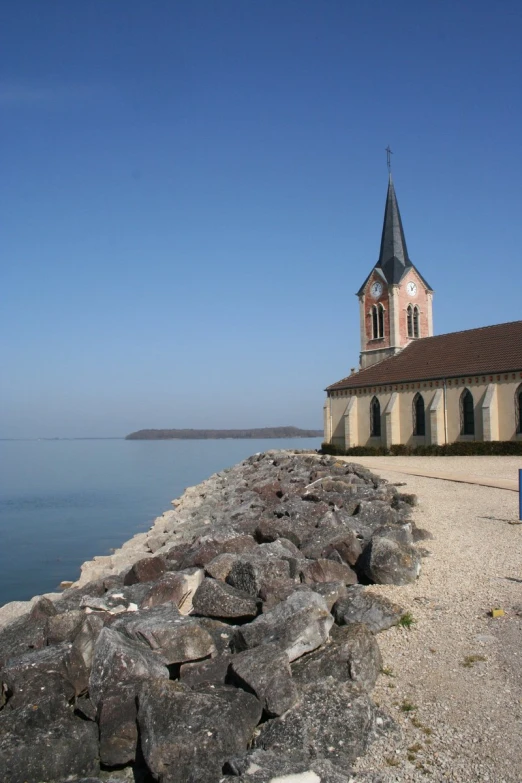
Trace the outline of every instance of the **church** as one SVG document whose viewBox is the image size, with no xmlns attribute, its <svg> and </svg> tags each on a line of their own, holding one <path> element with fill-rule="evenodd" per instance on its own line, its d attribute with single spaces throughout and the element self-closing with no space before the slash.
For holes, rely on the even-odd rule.
<svg viewBox="0 0 522 783">
<path fill-rule="evenodd" d="M 395 444 L 415 445 L 441 445 L 458 441 L 522 441 L 522 321 L 518 321 L 433 336 L 433 289 L 409 257 L 395 190 L 390 172 L 386 201 L 379 257 L 357 294 L 360 308 L 360 369 L 328 387 L 324 411 L 324 441 L 345 450 L 357 446 L 388 448 Z"/>
</svg>

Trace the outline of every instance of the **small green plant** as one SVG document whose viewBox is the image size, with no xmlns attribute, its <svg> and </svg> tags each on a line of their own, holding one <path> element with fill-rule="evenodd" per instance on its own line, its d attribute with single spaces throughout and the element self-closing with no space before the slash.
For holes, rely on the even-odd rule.
<svg viewBox="0 0 522 783">
<path fill-rule="evenodd" d="M 381 668 L 381 674 L 382 674 L 389 677 L 396 677 L 396 676 L 393 671 L 393 667 L 387 666 Z"/>
<path fill-rule="evenodd" d="M 470 668 L 477 662 L 484 662 L 488 659 L 482 655 L 469 655 L 464 658 L 464 661 L 460 664 L 465 667 Z"/>
<path fill-rule="evenodd" d="M 401 711 L 407 713 L 413 711 L 417 709 L 417 706 L 412 703 L 406 699 L 404 699 L 400 707 Z"/>
<path fill-rule="evenodd" d="M 413 753 L 418 753 L 421 749 L 422 751 L 422 746 L 419 742 L 416 743 L 408 748 L 408 752 Z"/>
<path fill-rule="evenodd" d="M 399 626 L 407 629 L 411 629 L 416 622 L 417 622 L 413 616 L 411 612 L 407 611 L 409 612 L 404 613 L 399 620 L 398 624 Z"/>
<path fill-rule="evenodd" d="M 387 765 L 390 766 L 399 766 L 399 760 L 395 757 L 386 757 L 385 760 Z"/>
</svg>

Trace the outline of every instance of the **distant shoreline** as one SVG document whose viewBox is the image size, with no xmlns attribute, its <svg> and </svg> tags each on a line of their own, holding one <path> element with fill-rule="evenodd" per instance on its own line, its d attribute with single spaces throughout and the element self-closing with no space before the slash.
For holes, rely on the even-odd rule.
<svg viewBox="0 0 522 783">
<path fill-rule="evenodd" d="M 322 437 L 323 430 L 307 430 L 294 427 L 276 427 L 272 428 L 244 429 L 225 429 L 221 430 L 199 429 L 151 429 L 136 431 L 126 436 L 125 440 L 158 440 L 177 439 L 184 440 L 207 439 L 261 439 Z"/>
</svg>

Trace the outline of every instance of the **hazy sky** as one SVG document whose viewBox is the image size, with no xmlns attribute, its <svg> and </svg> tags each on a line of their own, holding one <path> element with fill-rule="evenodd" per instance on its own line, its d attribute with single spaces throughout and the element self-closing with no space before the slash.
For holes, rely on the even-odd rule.
<svg viewBox="0 0 522 783">
<path fill-rule="evenodd" d="M 435 290 L 434 317 L 436 334 L 521 318 L 522 112 L 521 0 L 440 0 L 436 2 L 360 0 L 53 0 L 2 4 L 0 70 L 1 334 L 0 437 L 118 435 L 144 427 L 322 426 L 323 387 L 346 375 L 359 359 L 359 312 L 355 293 L 377 259 L 387 183 L 385 146 L 392 146 L 394 179 L 411 259 Z"/>
</svg>

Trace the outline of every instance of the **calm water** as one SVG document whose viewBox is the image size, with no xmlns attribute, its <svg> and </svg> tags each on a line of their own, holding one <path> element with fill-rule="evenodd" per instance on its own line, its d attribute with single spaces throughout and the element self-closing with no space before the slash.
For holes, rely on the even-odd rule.
<svg viewBox="0 0 522 783">
<path fill-rule="evenodd" d="M 0 606 L 7 601 L 28 599 L 34 595 L 54 591 L 62 580 L 78 578 L 80 564 L 96 555 L 108 554 L 137 532 L 146 531 L 155 517 L 171 506 L 170 501 L 181 494 L 185 487 L 198 483 L 217 471 L 232 465 L 257 452 L 278 448 L 319 448 L 321 438 L 304 439 L 248 440 L 152 441 L 101 440 L 85 441 L 0 441 Z"/>
</svg>

